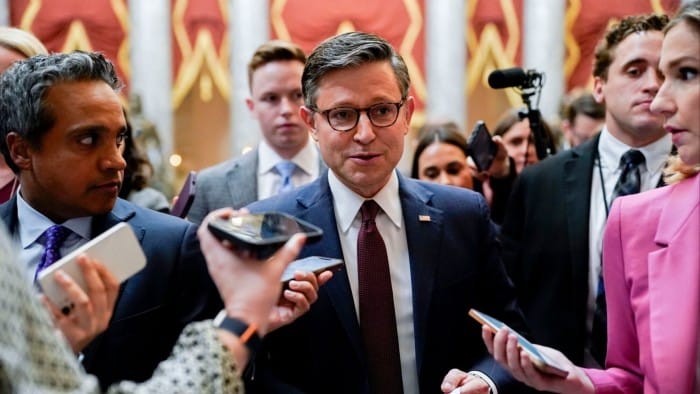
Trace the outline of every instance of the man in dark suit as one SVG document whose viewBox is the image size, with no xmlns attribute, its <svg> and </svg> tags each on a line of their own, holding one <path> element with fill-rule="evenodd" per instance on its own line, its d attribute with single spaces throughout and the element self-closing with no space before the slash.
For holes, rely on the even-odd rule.
<svg viewBox="0 0 700 394">
<path fill-rule="evenodd" d="M 203 192 L 197 194 L 187 218 L 195 223 L 201 223 L 206 214 L 218 208 L 226 207 L 241 208 L 253 202 L 309 182 L 316 178 L 326 167 L 309 136 L 308 129 L 299 116 L 299 109 L 303 102 L 301 91 L 301 76 L 306 58 L 301 48 L 289 42 L 274 40 L 265 43 L 257 48 L 248 65 L 248 77 L 250 97 L 245 100 L 248 108 L 259 124 L 262 138 L 257 147 L 243 155 L 204 169 L 197 176 L 197 188 Z M 284 167 L 290 171 L 285 178 Z M 290 167 L 283 166 L 286 162 Z"/>
<path fill-rule="evenodd" d="M 503 269 L 485 199 L 473 191 L 407 179 L 396 171 L 414 108 L 414 98 L 408 95 L 410 82 L 405 62 L 385 40 L 373 35 L 355 32 L 334 37 L 317 46 L 306 63 L 302 79 L 305 101 L 301 114 L 329 167 L 317 180 L 290 193 L 251 204 L 250 211 L 276 210 L 289 213 L 321 227 L 325 233 L 319 242 L 305 246 L 299 257 L 318 255 L 344 259 L 346 267 L 319 290 L 319 298 L 308 314 L 265 338 L 264 352 L 258 355 L 255 375 L 248 388 L 256 392 L 355 393 L 438 393 L 443 376 L 454 366 L 472 371 L 465 392 L 497 386 L 502 393 L 511 381 L 488 355 L 481 341 L 480 326 L 466 315 L 470 308 L 477 308 L 505 320 L 518 330 L 524 327 L 510 283 Z M 382 241 L 369 247 L 366 240 L 378 232 Z M 378 209 L 375 218 L 370 211 Z"/>
<path fill-rule="evenodd" d="M 0 216 L 21 248 L 19 252 L 20 262 L 30 281 L 34 278 L 48 248 L 50 228 L 59 228 L 65 235 L 63 242 L 55 245 L 60 254 L 64 255 L 120 222 L 126 222 L 132 227 L 147 257 L 147 266 L 121 286 L 113 314 L 90 310 L 81 303 L 58 323 L 76 352 L 82 351 L 84 365 L 87 371 L 99 377 L 102 387 L 119 380 L 142 381 L 150 377 L 159 361 L 167 358 L 181 330 L 187 323 L 215 315 L 222 305 L 207 271 L 195 233 L 196 228 L 185 221 L 137 207 L 117 197 L 122 180 L 125 163 L 118 149 L 124 140 L 126 124 L 117 92 L 119 82 L 112 64 L 99 54 L 73 53 L 37 57 L 18 63 L 0 77 L 0 148 L 8 164 L 19 176 L 21 187 L 15 197 L 0 207 Z M 95 338 L 108 324 L 108 330 Z"/>
<path fill-rule="evenodd" d="M 651 112 L 649 106 L 660 85 L 658 66 L 665 16 L 650 15 L 629 17 L 612 26 L 596 49 L 594 72 L 594 98 L 606 106 L 605 126 L 599 134 L 585 143 L 525 169 L 516 182 L 501 230 L 504 262 L 516 287 L 519 302 L 536 343 L 559 349 L 576 364 L 595 367 L 604 364 L 605 338 L 605 325 L 603 320 L 600 335 L 592 335 L 597 297 L 600 302 L 599 286 L 602 232 L 618 179 L 622 176 L 621 159 L 630 149 L 641 152 L 645 161 L 638 166 L 642 191 L 656 187 L 660 181 L 663 167 L 672 145 L 669 135 L 662 127 L 662 117 Z"/>
<path fill-rule="evenodd" d="M 8 164 L 20 179 L 21 188 L 14 198 L 0 207 L 0 216 L 20 247 L 19 260 L 31 282 L 43 266 L 77 248 L 119 222 L 126 222 L 132 227 L 147 257 L 146 267 L 121 285 L 115 308 L 93 308 L 93 289 L 75 297 L 84 300 L 62 314 L 55 312 L 56 322 L 76 353 L 82 351 L 85 369 L 98 377 L 103 388 L 116 381 L 127 380 L 142 381 L 151 376 L 157 364 L 168 356 L 183 327 L 190 322 L 214 316 L 222 307 L 221 299 L 210 277 L 199 247 L 194 226 L 186 221 L 139 207 L 117 197 L 126 165 L 120 151 L 126 131 L 126 122 L 117 91 L 120 84 L 112 64 L 99 53 L 76 52 L 35 57 L 18 63 L 0 76 L 0 149 Z M 286 324 L 308 310 L 310 301 L 315 300 L 318 283 L 312 273 L 297 274 L 270 318 L 270 329 Z M 101 292 L 117 291 L 116 286 Z"/>
</svg>

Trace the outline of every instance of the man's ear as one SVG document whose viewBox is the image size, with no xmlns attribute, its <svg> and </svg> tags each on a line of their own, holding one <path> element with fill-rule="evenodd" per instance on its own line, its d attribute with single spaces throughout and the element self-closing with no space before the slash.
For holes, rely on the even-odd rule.
<svg viewBox="0 0 700 394">
<path fill-rule="evenodd" d="M 6 137 L 6 143 L 13 162 L 21 170 L 27 170 L 31 169 L 31 149 L 29 143 L 16 132 L 10 132 Z"/>
<path fill-rule="evenodd" d="M 317 130 L 315 126 L 314 111 L 311 110 L 304 106 L 299 107 L 299 113 L 300 117 L 309 129 L 313 139 L 318 142 L 317 134 Z"/>
<path fill-rule="evenodd" d="M 605 99 L 604 95 L 603 88 L 605 84 L 605 80 L 600 77 L 595 77 L 594 79 L 594 83 L 593 87 L 592 94 L 596 102 L 600 104 L 604 104 L 605 103 Z"/>
</svg>

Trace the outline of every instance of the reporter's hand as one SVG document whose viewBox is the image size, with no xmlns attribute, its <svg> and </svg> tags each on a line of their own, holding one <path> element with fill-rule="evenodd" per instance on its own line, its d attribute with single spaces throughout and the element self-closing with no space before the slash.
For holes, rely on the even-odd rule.
<svg viewBox="0 0 700 394">
<path fill-rule="evenodd" d="M 591 381 L 584 372 L 559 351 L 545 346 L 535 345 L 539 351 L 559 364 L 569 371 L 568 377 L 564 378 L 555 375 L 544 373 L 537 369 L 528 354 L 519 348 L 516 334 L 510 334 L 509 329 L 503 329 L 495 334 L 486 326 L 482 326 L 482 338 L 488 350 L 499 364 L 508 370 L 514 378 L 537 390 L 564 393 L 580 393 L 593 394 L 595 389 Z"/>
<path fill-rule="evenodd" d="M 510 162 L 506 148 L 501 136 L 493 136 L 492 141 L 496 144 L 498 148 L 495 156 L 493 161 L 491 165 L 487 171 L 489 177 L 496 178 L 504 178 L 508 176 L 510 172 Z"/>
<path fill-rule="evenodd" d="M 332 278 L 332 271 L 324 271 L 317 276 L 312 272 L 307 272 L 299 271 L 294 273 L 294 280 L 289 281 L 288 289 L 284 289 L 277 305 L 272 310 L 269 323 L 268 332 L 289 324 L 308 311 L 310 307 L 318 298 L 318 289 Z"/>
<path fill-rule="evenodd" d="M 239 215 L 245 211 L 235 211 L 229 208 L 225 208 L 209 213 L 197 231 L 202 251 L 206 259 L 209 272 L 224 302 L 227 314 L 232 317 L 238 317 L 250 324 L 256 324 L 260 335 L 264 335 L 268 332 L 269 322 L 273 308 L 278 302 L 282 285 L 280 281 L 282 273 L 288 264 L 296 258 L 305 241 L 305 236 L 301 234 L 296 234 L 276 253 L 265 261 L 257 259 L 251 254 L 245 251 L 237 250 L 228 241 L 220 241 L 211 234 L 207 227 L 209 221 L 216 217 L 228 218 Z"/>
<path fill-rule="evenodd" d="M 60 270 L 54 273 L 54 278 L 68 296 L 72 307 L 61 310 L 44 295 L 41 295 L 41 300 L 49 311 L 56 326 L 65 336 L 73 351 L 77 354 L 98 335 L 106 330 L 112 315 L 119 288 L 119 284 L 116 278 L 111 274 L 107 268 L 96 260 L 90 258 L 85 255 L 81 255 L 78 260 L 87 288 L 87 293 L 82 290 L 72 278 Z"/>
<path fill-rule="evenodd" d="M 441 388 L 441 392 L 448 394 L 460 394 L 473 393 L 488 394 L 490 387 L 484 380 L 477 376 L 472 375 L 458 369 L 451 369 L 442 381 Z"/>
</svg>

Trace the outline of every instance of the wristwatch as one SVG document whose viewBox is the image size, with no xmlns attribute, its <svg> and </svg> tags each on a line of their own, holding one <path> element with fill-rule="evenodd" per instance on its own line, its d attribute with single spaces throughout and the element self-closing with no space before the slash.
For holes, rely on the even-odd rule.
<svg viewBox="0 0 700 394">
<path fill-rule="evenodd" d="M 242 343 L 246 346 L 250 353 L 251 359 L 260 347 L 263 342 L 257 332 L 257 325 L 253 324 L 248 324 L 242 320 L 230 317 L 227 315 L 226 310 L 223 310 L 218 313 L 213 322 L 213 325 L 218 328 L 223 329 L 232 333 L 237 336 Z"/>
</svg>

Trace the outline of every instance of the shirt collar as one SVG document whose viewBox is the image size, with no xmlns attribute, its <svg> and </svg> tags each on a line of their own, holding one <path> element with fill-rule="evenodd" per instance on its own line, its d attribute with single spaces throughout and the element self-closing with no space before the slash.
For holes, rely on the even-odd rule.
<svg viewBox="0 0 700 394">
<path fill-rule="evenodd" d="M 305 145 L 291 160 L 293 162 L 308 175 L 313 174 L 318 162 L 318 151 L 315 145 L 309 136 L 309 139 Z M 275 152 L 266 140 L 262 139 L 258 147 L 258 174 L 260 175 L 265 174 L 273 170 L 274 166 L 279 162 L 285 160 Z"/>
<path fill-rule="evenodd" d="M 607 129 L 607 127 L 603 127 L 600 137 L 598 148 L 600 158 L 602 166 L 614 170 L 618 168 L 622 156 L 628 149 L 635 149 L 640 151 L 645 157 L 645 162 L 642 167 L 653 173 L 661 170 L 666 162 L 671 151 L 672 143 L 670 133 L 666 133 L 663 137 L 643 147 L 634 148 L 627 145 L 613 136 Z"/>
<path fill-rule="evenodd" d="M 29 205 L 21 196 L 21 187 L 17 194 L 17 209 L 19 228 L 19 235 L 22 248 L 25 249 L 35 243 L 44 233 L 48 228 L 56 224 L 44 215 Z M 61 224 L 84 239 L 90 240 L 91 231 L 92 217 L 80 217 L 70 219 Z"/>
<path fill-rule="evenodd" d="M 362 205 L 366 199 L 352 191 L 337 178 L 333 171 L 328 171 L 328 177 L 329 185 L 333 198 L 336 215 L 340 229 L 343 233 L 347 232 L 358 213 Z M 399 197 L 399 182 L 395 170 L 386 185 L 377 193 L 371 198 L 380 206 L 382 210 L 397 228 L 401 228 L 402 222 L 402 214 L 401 205 Z"/>
</svg>

